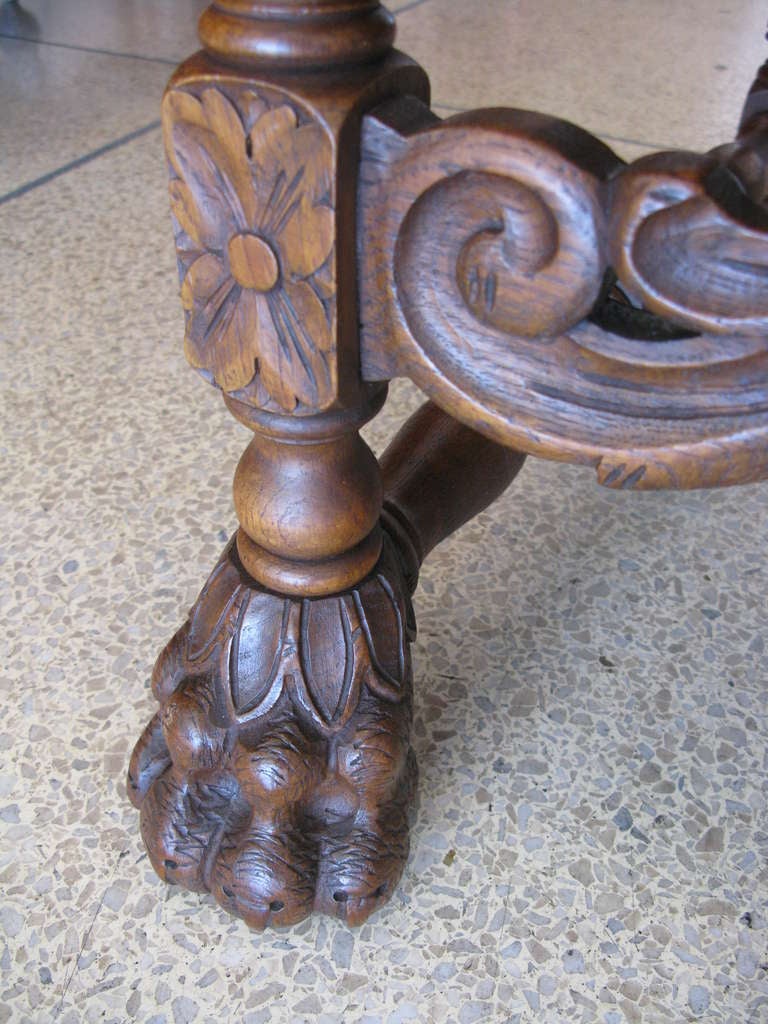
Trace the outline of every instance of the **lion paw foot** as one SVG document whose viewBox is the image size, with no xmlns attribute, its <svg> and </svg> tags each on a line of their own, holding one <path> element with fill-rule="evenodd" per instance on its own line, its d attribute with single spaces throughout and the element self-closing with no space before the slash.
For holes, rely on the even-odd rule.
<svg viewBox="0 0 768 1024">
<path fill-rule="evenodd" d="M 182 630 L 158 659 L 152 686 L 162 705 L 136 746 L 129 771 L 129 792 L 141 811 L 142 831 L 153 865 L 162 878 L 197 891 L 210 891 L 222 906 L 256 928 L 297 923 L 315 908 L 357 925 L 391 896 L 399 880 L 408 854 L 407 814 L 415 786 L 415 761 L 410 746 L 411 698 L 408 597 L 394 552 L 386 550 L 375 572 L 350 593 L 305 602 L 269 594 L 244 575 L 232 546 L 225 553 Z"/>
</svg>

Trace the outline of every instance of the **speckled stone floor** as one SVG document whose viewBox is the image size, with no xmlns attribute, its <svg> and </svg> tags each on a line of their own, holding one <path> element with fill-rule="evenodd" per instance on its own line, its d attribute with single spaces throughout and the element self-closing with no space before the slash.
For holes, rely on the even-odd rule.
<svg viewBox="0 0 768 1024">
<path fill-rule="evenodd" d="M 157 109 L 171 65 L 194 47 L 195 0 L 27 0 L 0 7 L 0 599 L 2 687 L 0 759 L 0 1021 L 343 1024 L 703 1021 L 754 1024 L 768 1021 L 768 720 L 765 709 L 768 486 L 713 493 L 627 495 L 602 492 L 588 471 L 531 460 L 507 495 L 431 557 L 418 592 L 416 747 L 421 767 L 421 796 L 409 867 L 392 902 L 358 931 L 318 918 L 287 931 L 254 935 L 207 898 L 163 886 L 149 868 L 123 782 L 130 749 L 154 707 L 147 683 L 155 653 L 176 629 L 234 525 L 229 483 L 247 434 L 226 414 L 220 399 L 185 367 Z M 536 107 L 578 120 L 631 158 L 657 145 L 709 146 L 730 136 L 752 71 L 764 57 L 764 5 L 754 0 L 566 4 L 553 0 L 419 0 L 401 4 L 400 42 L 432 70 L 438 111 L 500 103 Z M 419 396 L 401 382 L 368 437 L 378 450 Z"/>
</svg>

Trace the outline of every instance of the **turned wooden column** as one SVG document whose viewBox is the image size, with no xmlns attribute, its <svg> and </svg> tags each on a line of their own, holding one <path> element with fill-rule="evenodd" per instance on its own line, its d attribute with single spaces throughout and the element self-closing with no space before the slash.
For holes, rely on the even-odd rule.
<svg viewBox="0 0 768 1024">
<path fill-rule="evenodd" d="M 391 51 L 395 23 L 379 4 L 359 0 L 275 3 L 228 0 L 211 6 L 201 17 L 200 34 L 206 52 L 178 68 L 165 95 L 163 117 L 184 304 L 187 311 L 186 346 L 190 361 L 222 389 L 232 413 L 254 430 L 254 439 L 241 460 L 235 479 L 235 506 L 241 526 L 236 545 L 244 567 L 254 579 L 276 591 L 307 596 L 330 594 L 358 582 L 374 567 L 381 552 L 381 486 L 376 459 L 356 432 L 385 400 L 385 385 L 364 385 L 360 379 L 355 255 L 357 148 L 362 113 L 374 103 L 404 90 L 427 96 L 427 81 L 416 65 Z"/>
</svg>

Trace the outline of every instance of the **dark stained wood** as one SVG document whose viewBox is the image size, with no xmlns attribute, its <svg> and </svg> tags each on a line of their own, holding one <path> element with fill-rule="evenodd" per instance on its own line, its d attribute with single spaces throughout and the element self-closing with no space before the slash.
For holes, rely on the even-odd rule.
<svg viewBox="0 0 768 1024">
<path fill-rule="evenodd" d="M 392 895 L 408 856 L 408 817 L 418 776 L 411 741 L 413 612 L 411 601 L 421 562 L 436 545 L 494 500 L 517 475 L 528 453 L 594 465 L 601 483 L 616 487 L 692 487 L 741 483 L 768 475 L 768 214 L 768 70 L 763 67 L 748 98 L 737 140 L 708 154 L 655 154 L 627 166 L 595 137 L 558 119 L 519 110 L 480 111 L 442 121 L 430 111 L 428 78 L 415 62 L 393 50 L 394 20 L 375 0 L 216 0 L 199 22 L 203 50 L 175 71 L 162 104 L 188 359 L 254 435 L 235 472 L 234 501 L 239 526 L 182 627 L 158 658 L 152 678 L 159 709 L 135 746 L 128 781 L 152 864 L 163 879 L 207 892 L 253 927 L 295 923 L 316 909 L 358 924 Z M 388 380 L 409 375 L 432 399 L 407 422 L 378 463 L 358 432 L 385 402 Z"/>
<path fill-rule="evenodd" d="M 482 111 L 440 121 L 418 100 L 404 98 L 387 103 L 365 118 L 360 192 L 361 342 L 363 375 L 369 381 L 407 375 L 449 413 L 495 440 L 537 455 L 596 466 L 599 482 L 612 487 L 646 488 L 719 486 L 755 481 L 768 475 L 768 289 L 768 213 L 754 198 L 765 194 L 766 131 L 757 99 L 750 101 L 751 118 L 737 145 L 708 154 L 658 154 L 626 166 L 604 144 L 569 123 L 524 111 Z M 617 277 L 626 303 L 645 311 L 611 318 L 627 328 L 622 336 L 606 329 L 605 283 Z"/>
<path fill-rule="evenodd" d="M 426 404 L 411 417 L 397 434 L 382 457 L 381 467 L 385 489 L 384 514 L 389 530 L 398 537 L 400 551 L 407 556 L 408 573 L 413 590 L 419 565 L 437 545 L 488 506 L 504 491 L 521 469 L 526 457 L 523 453 L 495 444 L 452 418 L 431 402 Z"/>
<path fill-rule="evenodd" d="M 381 490 L 375 458 L 355 431 L 378 410 L 386 394 L 383 385 L 367 386 L 360 379 L 355 258 L 357 142 L 362 114 L 386 97 L 403 92 L 427 97 L 429 84 L 420 68 L 401 54 L 384 54 L 378 62 L 359 63 L 359 49 L 351 47 L 347 65 L 295 75 L 274 71 L 261 52 L 248 69 L 228 67 L 201 53 L 179 67 L 163 99 L 163 124 L 183 304 L 186 314 L 185 350 L 190 363 L 223 392 L 234 413 L 256 433 L 235 477 L 235 503 L 241 527 L 237 542 L 240 557 L 250 574 L 263 585 L 290 595 L 318 596 L 349 587 L 372 569 L 381 551 Z M 307 20 L 298 5 L 227 4 L 211 8 L 209 21 L 219 19 L 226 6 L 244 46 L 265 31 L 270 22 L 254 16 L 262 6 L 292 32 Z M 357 9 L 364 25 L 376 4 L 322 4 L 322 20 L 333 38 L 342 38 L 357 25 Z M 310 32 L 305 45 L 321 45 Z"/>
<path fill-rule="evenodd" d="M 209 890 L 223 906 L 255 927 L 295 923 L 315 908 L 357 924 L 392 894 L 408 855 L 408 811 L 416 785 L 416 760 L 411 747 L 412 679 L 409 645 L 416 634 L 410 596 L 423 555 L 498 496 L 518 472 L 526 457 L 493 444 L 427 403 L 405 425 L 381 460 L 387 488 L 383 549 L 374 570 L 349 589 L 324 597 L 287 596 L 264 589 L 246 572 L 233 539 L 228 546 L 182 628 L 159 657 L 153 675 L 153 690 L 161 706 L 134 749 L 128 780 L 129 795 L 141 811 L 142 831 L 153 865 L 162 878 L 198 891 Z"/>
<path fill-rule="evenodd" d="M 199 27 L 201 41 L 208 52 L 225 60 L 263 67 L 295 69 L 372 62 L 391 49 L 395 33 L 394 17 L 375 0 L 284 0 L 266 3 L 248 0 L 217 0 L 201 17 Z"/>
<path fill-rule="evenodd" d="M 257 928 L 296 923 L 314 908 L 359 923 L 394 891 L 408 853 L 407 811 L 416 782 L 415 760 L 410 746 L 411 678 L 408 625 L 413 615 L 399 560 L 389 540 L 374 572 L 349 591 L 320 599 L 290 598 L 263 590 L 245 571 L 231 542 L 183 626 L 157 661 L 152 685 L 161 707 L 135 748 L 129 773 L 129 794 L 141 811 L 142 831 L 154 868 L 164 879 L 198 891 L 210 890 L 223 907 Z"/>
</svg>

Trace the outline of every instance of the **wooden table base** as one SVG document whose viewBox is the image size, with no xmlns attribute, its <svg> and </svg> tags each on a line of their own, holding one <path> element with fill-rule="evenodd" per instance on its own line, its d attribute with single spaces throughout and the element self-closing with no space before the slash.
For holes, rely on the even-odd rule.
<svg viewBox="0 0 768 1024">
<path fill-rule="evenodd" d="M 412 682 L 409 646 L 416 632 L 411 599 L 421 562 L 437 544 L 496 498 L 512 482 L 528 453 L 592 465 L 604 485 L 626 488 L 716 486 L 768 476 L 768 291 L 768 214 L 765 208 L 768 105 L 765 73 L 750 93 L 737 142 L 708 154 L 657 154 L 627 166 L 596 138 L 558 119 L 522 111 L 481 111 L 442 122 L 430 112 L 427 75 L 393 47 L 394 19 L 371 0 L 218 0 L 200 19 L 203 50 L 175 71 L 162 104 L 188 357 L 254 434 L 235 474 L 234 494 L 239 526 L 184 624 L 157 660 L 152 687 L 161 706 L 136 745 L 128 778 L 153 866 L 164 879 L 213 896 L 252 927 L 295 923 L 316 909 L 358 924 L 393 893 L 408 855 L 408 818 L 418 774 L 411 742 Z M 379 463 L 358 432 L 385 401 L 387 380 L 409 375 L 432 399 L 404 426 Z"/>
</svg>

